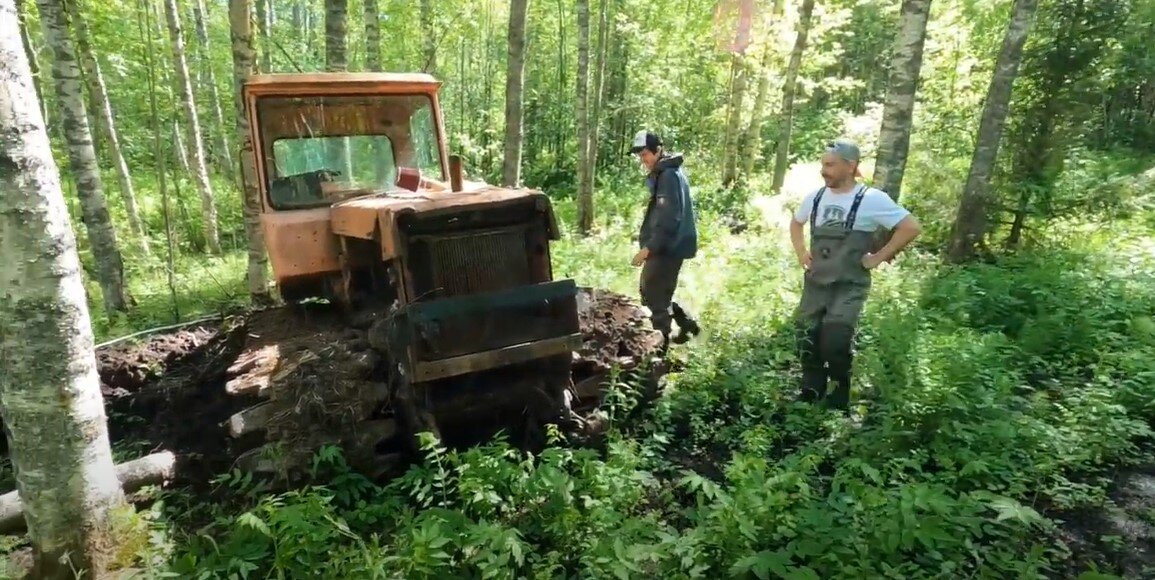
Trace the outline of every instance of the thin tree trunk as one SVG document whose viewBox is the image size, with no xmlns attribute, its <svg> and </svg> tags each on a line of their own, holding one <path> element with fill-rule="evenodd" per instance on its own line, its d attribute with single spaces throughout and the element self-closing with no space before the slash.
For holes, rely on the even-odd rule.
<svg viewBox="0 0 1155 580">
<path fill-rule="evenodd" d="M 247 279 L 250 296 L 254 303 L 265 304 L 270 302 L 267 273 L 267 255 L 260 221 L 261 201 L 257 180 L 253 144 L 250 137 L 248 120 L 242 95 L 241 88 L 254 69 L 254 52 L 250 17 L 251 11 L 250 0 L 230 0 L 229 9 L 232 49 L 234 90 L 234 111 L 236 119 L 236 133 L 240 142 L 244 225 L 248 242 L 248 264 Z"/>
<path fill-rule="evenodd" d="M 0 191 L 0 301 L 0 366 L 5 372 L 0 384 L 0 406 L 16 481 L 36 558 L 31 577 L 47 579 L 74 578 L 74 570 L 84 570 L 91 577 L 103 577 L 118 541 L 112 515 L 126 507 L 112 457 L 77 246 L 26 55 L 20 39 L 13 0 L 0 0 Z M 64 9 L 41 1 L 47 39 L 65 66 L 55 66 L 58 86 L 66 84 L 73 105 L 81 103 L 80 118 L 84 117 L 79 81 L 64 82 L 66 69 L 77 70 L 67 45 Z M 75 119 L 65 116 L 71 134 L 76 130 Z"/>
<path fill-rule="evenodd" d="M 326 71 L 342 72 L 347 70 L 347 6 L 348 0 L 326 0 L 325 27 L 326 34 L 325 39 Z M 337 159 L 343 165 L 342 172 L 347 176 L 352 176 L 350 147 L 347 138 L 339 140 L 331 141 L 330 159 Z"/>
<path fill-rule="evenodd" d="M 346 52 L 346 45 L 347 27 L 346 23 L 347 11 L 347 0 L 325 0 L 326 11 L 325 16 L 325 70 L 330 71 L 347 71 Z"/>
<path fill-rule="evenodd" d="M 258 71 L 262 73 L 269 72 L 272 50 L 268 26 L 269 0 L 256 0 L 256 17 L 258 42 L 257 59 L 256 63 Z"/>
<path fill-rule="evenodd" d="M 185 43 L 175 0 L 164 0 L 164 9 L 172 47 L 174 69 L 182 106 L 188 123 L 187 144 L 192 155 L 192 171 L 200 195 L 205 236 L 209 251 L 213 254 L 221 254 L 221 249 L 217 221 L 217 211 L 205 161 L 201 129 L 194 99 L 192 93 L 185 53 Z"/>
<path fill-rule="evenodd" d="M 523 137 L 523 98 L 527 16 L 530 0 L 512 0 L 508 28 L 508 45 L 505 108 L 505 137 L 502 176 L 503 186 L 515 187 L 520 184 L 520 175 Z"/>
<path fill-rule="evenodd" d="M 756 162 L 760 157 L 761 149 L 761 136 L 764 113 L 769 92 L 770 80 L 769 70 L 773 53 L 772 46 L 768 42 L 764 48 L 762 58 L 758 68 L 758 82 L 754 104 L 750 121 L 743 141 L 746 152 L 744 159 L 742 171 L 747 177 L 753 173 Z"/>
<path fill-rule="evenodd" d="M 172 118 L 172 122 L 174 133 L 174 147 L 177 154 L 177 160 L 181 168 L 181 175 L 187 175 L 192 172 L 193 163 L 190 159 L 189 149 L 185 145 L 183 136 L 179 126 L 179 122 L 176 118 Z M 165 75 L 165 80 L 168 80 L 167 75 Z"/>
<path fill-rule="evenodd" d="M 434 18 L 432 0 L 420 0 L 419 5 L 419 11 L 420 29 L 423 40 L 423 63 L 421 70 L 432 75 L 437 75 L 437 49 L 436 40 L 439 36 L 434 28 Z"/>
<path fill-rule="evenodd" d="M 95 119 L 108 140 L 108 149 L 115 167 L 121 194 L 130 227 L 139 244 L 141 251 L 146 255 L 150 254 L 148 239 L 140 217 L 131 176 L 120 143 L 101 68 L 92 50 L 87 25 L 82 15 L 84 10 L 80 0 L 73 0 L 67 4 L 76 37 L 77 46 L 90 97 L 96 109 Z"/>
<path fill-rule="evenodd" d="M 204 74 L 209 91 L 215 123 L 215 133 L 220 141 L 219 150 L 216 161 L 223 174 L 232 178 L 234 172 L 234 164 L 231 153 L 232 145 L 230 141 L 221 103 L 221 99 L 214 70 L 210 56 L 210 42 L 206 25 L 206 10 L 204 0 L 194 0 L 193 9 L 195 31 L 198 41 L 198 52 L 199 70 Z"/>
<path fill-rule="evenodd" d="M 742 111 L 744 107 L 747 84 L 748 67 L 742 54 L 733 54 L 732 59 L 733 81 L 730 94 L 727 119 L 724 138 L 722 184 L 727 187 L 732 185 L 737 177 L 738 158 L 741 132 Z"/>
<path fill-rule="evenodd" d="M 588 182 L 590 174 L 588 169 L 589 155 L 588 83 L 589 55 L 589 0 L 577 0 L 576 7 L 578 30 L 578 67 L 576 79 L 577 102 L 576 107 L 576 120 L 578 139 L 578 160 L 577 164 L 578 182 L 578 226 L 582 235 L 588 235 L 592 229 L 594 218 L 594 208 L 592 190 Z"/>
<path fill-rule="evenodd" d="M 167 258 L 166 271 L 174 322 L 180 320 L 180 312 L 176 289 L 174 259 L 175 247 L 167 183 L 167 173 L 168 157 L 163 144 L 165 140 L 163 126 L 160 120 L 157 98 L 156 66 L 153 59 L 154 51 L 151 0 L 138 0 L 136 8 L 139 34 L 141 43 L 145 48 L 144 56 L 149 104 L 149 113 L 150 131 L 153 137 L 151 157 L 157 172 L 160 197 L 162 202 L 162 215 L 165 231 Z"/>
<path fill-rule="evenodd" d="M 792 128 L 793 109 L 796 87 L 796 80 L 807 41 L 815 0 L 803 0 L 800 11 L 796 40 L 792 50 L 783 87 L 783 92 L 781 112 L 781 126 L 778 139 L 772 187 L 775 192 L 780 192 L 788 166 L 788 157 Z"/>
<path fill-rule="evenodd" d="M 987 93 L 981 118 L 976 146 L 967 180 L 952 229 L 946 259 L 954 264 L 973 258 L 987 231 L 988 215 L 991 205 L 990 180 L 998 154 L 1002 134 L 1008 112 L 1013 86 L 1037 6 L 1037 0 L 1015 0 L 1010 21 Z"/>
<path fill-rule="evenodd" d="M 369 71 L 380 71 L 382 67 L 381 58 L 381 45 L 378 0 L 364 0 L 364 23 L 366 47 L 365 68 Z"/>
<path fill-rule="evenodd" d="M 24 7 L 24 0 L 15 0 L 15 4 L 17 15 L 19 19 L 20 36 L 33 79 L 34 87 L 45 123 L 47 126 L 49 118 L 49 113 L 42 86 L 40 69 L 36 52 L 32 44 L 28 31 L 28 27 Z"/>
<path fill-rule="evenodd" d="M 597 168 L 600 123 L 602 115 L 609 19 L 609 4 L 611 0 L 601 0 L 598 33 L 592 91 L 593 100 L 588 117 L 589 123 L 589 138 L 587 168 L 587 185 L 591 190 L 595 188 L 595 179 Z"/>
<path fill-rule="evenodd" d="M 901 28 L 897 37 L 892 57 L 888 91 L 885 98 L 873 184 L 889 194 L 896 202 L 899 198 L 901 186 L 909 149 L 911 126 L 923 56 L 927 26 L 932 0 L 904 0 L 901 9 Z"/>
<path fill-rule="evenodd" d="M 82 220 L 87 230 L 104 305 L 110 316 L 114 312 L 127 310 L 129 299 L 125 286 L 122 257 L 103 191 L 103 185 L 92 140 L 84 98 L 81 77 L 70 29 L 68 14 L 60 0 L 37 0 L 45 40 L 53 53 L 52 71 L 57 98 L 61 111 L 71 170 L 76 182 L 81 208 Z"/>
</svg>

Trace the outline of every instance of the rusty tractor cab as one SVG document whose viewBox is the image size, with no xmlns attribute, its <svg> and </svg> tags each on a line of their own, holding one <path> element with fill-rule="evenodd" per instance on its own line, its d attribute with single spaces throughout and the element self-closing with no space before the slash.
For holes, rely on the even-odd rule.
<svg viewBox="0 0 1155 580">
<path fill-rule="evenodd" d="M 261 224 L 274 277 L 286 303 L 322 296 L 352 312 L 376 311 L 369 334 L 371 344 L 382 353 L 395 416 L 402 434 L 430 430 L 443 439 L 486 423 L 500 427 L 519 419 L 533 422 L 569 420 L 567 390 L 572 352 L 581 346 L 574 280 L 553 280 L 549 242 L 560 237 L 550 201 L 542 192 L 462 181 L 459 160 L 448 155 L 438 96 L 439 82 L 425 74 L 359 73 L 255 74 L 243 88 L 252 146 L 245 160 L 247 177 L 256 181 L 262 203 Z M 501 408 L 513 414 L 504 419 L 497 417 Z"/>
</svg>

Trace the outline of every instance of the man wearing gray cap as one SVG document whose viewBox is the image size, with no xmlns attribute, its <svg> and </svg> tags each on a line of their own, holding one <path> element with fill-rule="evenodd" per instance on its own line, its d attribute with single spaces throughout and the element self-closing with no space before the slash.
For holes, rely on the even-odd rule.
<svg viewBox="0 0 1155 580">
<path fill-rule="evenodd" d="M 822 160 L 821 172 L 825 185 L 804 198 L 790 223 L 791 240 L 799 263 L 804 270 L 802 296 L 795 314 L 802 371 L 801 398 L 806 401 L 824 400 L 829 406 L 846 412 L 849 404 L 853 338 L 871 283 L 871 270 L 894 257 L 922 232 L 917 219 L 882 191 L 856 182 L 859 172 L 860 150 L 852 141 L 840 139 L 827 144 Z M 875 253 L 871 253 L 878 228 L 895 231 L 889 242 Z M 803 227 L 808 221 L 810 226 L 809 249 L 803 239 Z M 827 398 L 829 380 L 836 382 L 833 390 Z"/>
<path fill-rule="evenodd" d="M 682 155 L 665 152 L 662 141 L 656 134 L 643 130 L 636 134 L 629 153 L 637 156 L 648 172 L 647 181 L 648 202 L 639 232 L 639 250 L 632 261 L 633 265 L 642 267 L 639 283 L 639 289 L 643 304 L 651 310 L 652 325 L 663 334 L 663 353 L 669 345 L 671 329 L 671 308 L 680 332 L 672 340 L 680 344 L 701 331 L 698 325 L 673 298 L 683 262 L 694 257 L 697 251 L 696 219 L 688 181 L 682 169 L 684 159 Z"/>
</svg>

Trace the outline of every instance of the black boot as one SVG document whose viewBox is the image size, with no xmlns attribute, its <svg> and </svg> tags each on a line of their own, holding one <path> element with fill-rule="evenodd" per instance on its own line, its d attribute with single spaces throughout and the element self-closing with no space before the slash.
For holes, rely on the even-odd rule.
<svg viewBox="0 0 1155 580">
<path fill-rule="evenodd" d="M 804 402 L 812 403 L 823 400 L 826 396 L 827 380 L 827 374 L 825 369 L 817 368 L 813 369 L 804 369 L 802 375 L 802 381 L 799 399 Z"/>
<path fill-rule="evenodd" d="M 849 412 L 850 386 L 850 378 L 848 374 L 846 375 L 833 377 L 836 386 L 826 399 L 826 407 L 838 410 L 845 414 Z"/>
<path fill-rule="evenodd" d="M 678 303 L 672 302 L 671 304 L 674 320 L 677 324 L 679 329 L 677 334 L 673 337 L 673 343 L 682 344 L 688 341 L 692 337 L 700 334 L 700 328 L 697 322 L 691 317 L 686 312 Z"/>
</svg>

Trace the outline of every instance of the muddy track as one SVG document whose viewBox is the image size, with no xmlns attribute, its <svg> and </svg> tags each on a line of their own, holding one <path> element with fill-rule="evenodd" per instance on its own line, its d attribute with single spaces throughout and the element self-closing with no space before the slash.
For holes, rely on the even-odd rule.
<svg viewBox="0 0 1155 580">
<path fill-rule="evenodd" d="M 216 474 L 238 465 L 238 457 L 270 440 L 293 440 L 301 446 L 300 454 L 323 442 L 338 442 L 348 425 L 371 420 L 379 405 L 359 404 L 384 386 L 374 373 L 380 366 L 379 356 L 370 346 L 365 331 L 351 326 L 333 309 L 320 305 L 262 310 L 98 349 L 97 362 L 113 442 L 132 442 L 148 451 L 165 449 L 178 454 L 178 482 L 203 486 Z M 650 327 L 645 309 L 621 294 L 583 288 L 579 293 L 579 319 L 585 343 L 573 356 L 572 379 L 579 394 L 576 406 L 588 412 L 598 405 L 597 396 L 614 368 L 631 369 L 654 357 L 661 338 Z M 281 418 L 258 432 L 235 434 L 237 414 L 262 405 L 277 410 Z M 651 383 L 663 372 L 660 367 L 646 371 Z M 504 392 L 497 392 L 494 399 L 510 400 Z"/>
</svg>

